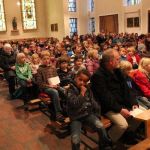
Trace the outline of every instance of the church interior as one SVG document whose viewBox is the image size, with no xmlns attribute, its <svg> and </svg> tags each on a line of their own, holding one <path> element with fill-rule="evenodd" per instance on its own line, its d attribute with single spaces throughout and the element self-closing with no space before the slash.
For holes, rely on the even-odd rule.
<svg viewBox="0 0 150 150">
<path fill-rule="evenodd" d="M 0 150 L 150 150 L 150 0 L 0 0 L 0 115 Z"/>
</svg>

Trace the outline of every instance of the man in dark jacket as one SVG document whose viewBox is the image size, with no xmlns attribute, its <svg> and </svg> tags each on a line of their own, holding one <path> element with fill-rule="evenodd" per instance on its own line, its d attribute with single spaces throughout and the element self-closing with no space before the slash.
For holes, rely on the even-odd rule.
<svg viewBox="0 0 150 150">
<path fill-rule="evenodd" d="M 113 142 L 117 142 L 119 139 L 123 134 L 128 127 L 128 123 L 127 119 L 128 120 L 132 121 L 131 126 L 137 128 L 137 126 L 132 124 L 134 124 L 135 120 L 130 118 L 130 111 L 134 108 L 138 107 L 138 105 L 136 101 L 130 94 L 129 88 L 128 87 L 120 70 L 121 69 L 118 69 L 120 58 L 118 51 L 111 49 L 104 51 L 101 62 L 100 67 L 93 75 L 91 78 L 91 84 L 93 93 L 96 99 L 101 105 L 102 113 L 106 115 L 113 123 L 113 125 L 110 129 L 108 133 L 109 133 L 109 135 L 113 141 Z"/>
<path fill-rule="evenodd" d="M 0 57 L 1 57 L 0 60 L 1 60 L 0 65 L 0 66 L 4 71 L 4 75 L 8 83 L 9 89 L 9 93 L 11 98 L 13 98 L 13 94 L 15 91 L 15 76 L 16 78 L 15 70 L 16 54 L 14 53 L 10 44 L 6 43 L 3 48 L 3 51 Z"/>
<path fill-rule="evenodd" d="M 1 56 L 3 49 L 3 42 L 0 41 L 0 56 Z"/>
</svg>

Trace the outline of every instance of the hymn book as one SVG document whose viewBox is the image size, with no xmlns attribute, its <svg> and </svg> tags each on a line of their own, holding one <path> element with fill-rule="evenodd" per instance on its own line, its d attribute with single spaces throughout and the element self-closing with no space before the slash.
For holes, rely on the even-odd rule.
<svg viewBox="0 0 150 150">
<path fill-rule="evenodd" d="M 144 111 L 138 108 L 135 108 L 137 109 L 132 109 L 134 110 L 130 111 L 130 115 L 134 117 L 135 117 L 140 114 L 144 112 Z"/>
</svg>

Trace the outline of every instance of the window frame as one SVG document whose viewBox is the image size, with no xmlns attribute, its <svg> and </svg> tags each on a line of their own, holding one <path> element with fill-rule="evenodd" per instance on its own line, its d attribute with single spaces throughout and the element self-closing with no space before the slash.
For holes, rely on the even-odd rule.
<svg viewBox="0 0 150 150">
<path fill-rule="evenodd" d="M 70 0 L 72 1 L 68 0 L 68 12 L 77 12 L 77 1 L 75 0 Z M 69 6 L 72 4 L 74 4 L 74 7 Z"/>
<path fill-rule="evenodd" d="M 33 3 L 34 7 L 35 8 L 31 8 L 33 9 L 32 13 L 34 14 L 33 19 L 34 20 L 30 20 L 30 19 L 29 17 L 26 21 L 25 18 L 24 17 L 25 9 L 23 9 L 23 1 L 24 1 L 25 4 L 25 1 L 28 1 L 26 0 L 20 0 L 21 4 L 21 9 L 22 23 L 22 27 L 24 31 L 26 31 L 30 30 L 28 31 L 33 30 L 37 30 L 38 28 L 36 12 L 36 1 L 35 0 L 31 0 L 34 1 L 29 3 Z M 35 27 L 27 28 L 25 26 L 25 22 L 27 22 L 27 21 L 31 21 L 35 22 Z"/>
<path fill-rule="evenodd" d="M 74 35 L 73 34 L 78 32 L 78 19 L 76 18 L 69 18 L 69 22 L 70 32 L 70 36 Z M 71 19 L 74 20 L 75 24 L 74 23 L 75 27 L 73 27 L 77 30 L 74 32 L 72 32 L 72 31 L 71 27 L 72 29 L 71 24 L 72 24 L 73 26 L 73 22 L 71 23 Z"/>
<path fill-rule="evenodd" d="M 140 26 L 140 17 L 136 16 L 138 17 L 128 17 L 127 20 L 127 28 L 139 28 Z M 137 24 L 136 19 L 138 19 L 138 23 Z"/>
<path fill-rule="evenodd" d="M 124 2 L 124 6 L 130 7 L 129 6 L 139 5 L 141 2 L 141 0 L 123 0 Z"/>
<path fill-rule="evenodd" d="M 92 17 L 90 19 L 90 31 L 91 33 L 95 32 L 95 19 L 96 18 Z"/>
</svg>

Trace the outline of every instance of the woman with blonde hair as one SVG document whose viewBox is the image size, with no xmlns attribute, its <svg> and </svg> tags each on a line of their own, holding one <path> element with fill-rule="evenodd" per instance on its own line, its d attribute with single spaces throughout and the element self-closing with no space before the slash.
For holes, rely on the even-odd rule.
<svg viewBox="0 0 150 150">
<path fill-rule="evenodd" d="M 138 70 L 136 70 L 133 76 L 133 79 L 135 82 L 139 87 L 143 93 L 143 95 L 149 99 L 150 99 L 150 58 L 142 58 L 139 64 Z"/>
</svg>

